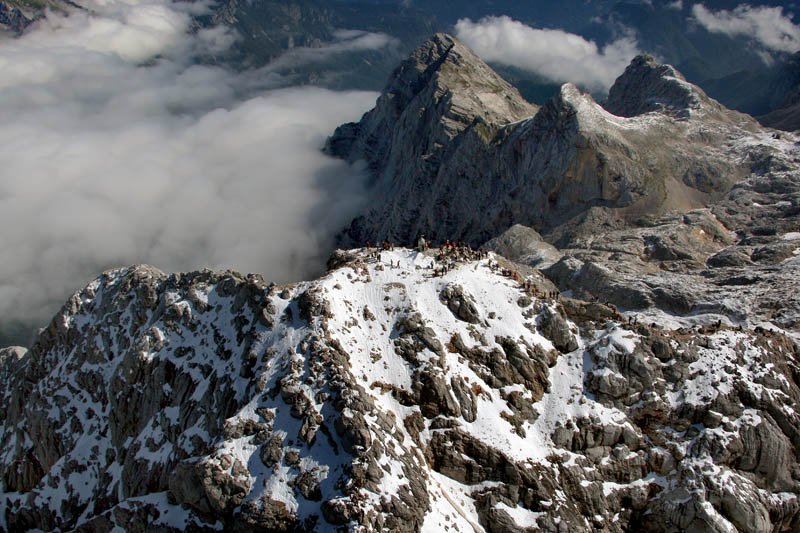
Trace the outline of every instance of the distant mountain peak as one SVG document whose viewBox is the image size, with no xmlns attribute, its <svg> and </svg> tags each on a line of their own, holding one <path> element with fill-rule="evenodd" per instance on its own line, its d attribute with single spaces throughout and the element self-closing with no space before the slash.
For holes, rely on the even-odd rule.
<svg viewBox="0 0 800 533">
<path fill-rule="evenodd" d="M 446 61 L 451 52 L 458 44 L 455 39 L 446 34 L 437 33 L 418 47 L 414 51 L 394 72 L 390 78 L 385 89 L 385 93 L 393 95 L 396 104 L 399 108 L 405 105 L 429 83 L 444 61 Z"/>
<path fill-rule="evenodd" d="M 430 106 L 445 96 L 450 104 L 442 109 L 446 113 L 451 110 L 457 115 L 461 115 L 465 122 L 471 122 L 475 116 L 480 116 L 488 122 L 503 124 L 534 114 L 537 108 L 525 101 L 516 89 L 497 74 L 467 46 L 457 39 L 447 34 L 437 33 L 418 47 L 395 71 L 390 78 L 385 91 L 385 97 L 392 100 L 399 113 L 410 104 L 412 99 L 420 95 L 420 105 Z"/>
<path fill-rule="evenodd" d="M 458 52 L 471 54 L 468 48 L 455 38 L 445 33 L 436 33 L 430 38 L 415 49 L 411 55 L 403 65 L 415 62 L 425 66 L 432 66 L 439 65 L 444 60 L 446 60 L 451 50 L 457 47 L 459 48 Z"/>
<path fill-rule="evenodd" d="M 463 43 L 448 34 L 437 33 L 413 51 L 392 74 L 374 109 L 365 114 L 359 123 L 346 124 L 338 128 L 327 144 L 326 152 L 350 160 L 365 159 L 372 171 L 384 166 L 408 165 L 410 161 L 437 161 L 442 157 L 441 149 L 472 125 L 476 120 L 493 129 L 535 114 L 539 107 L 525 101 L 516 89 L 497 74 Z M 414 131 L 424 142 L 422 146 L 409 147 L 419 158 L 408 157 L 408 150 L 399 149 L 408 131 Z M 420 174 L 430 172 L 424 164 L 413 172 Z"/>
<path fill-rule="evenodd" d="M 617 216 L 631 223 L 643 215 L 660 214 L 670 210 L 699 208 L 724 194 L 750 171 L 739 163 L 743 150 L 758 150 L 763 132 L 751 117 L 727 109 L 690 83 L 672 66 L 659 64 L 652 56 L 637 56 L 612 87 L 605 109 L 569 82 L 539 110 L 527 102 L 467 47 L 448 35 L 438 34 L 419 47 L 394 73 L 374 108 L 358 122 L 340 126 L 328 141 L 327 152 L 350 161 L 365 160 L 373 188 L 369 206 L 340 236 L 340 243 L 354 246 L 384 238 L 399 242 L 411 242 L 420 232 L 435 240 L 458 239 L 478 245 L 518 222 L 547 234 L 594 206 L 614 209 Z"/>
<path fill-rule="evenodd" d="M 461 130 L 464 125 L 472 122 L 477 115 L 487 122 L 501 125 L 534 114 L 537 108 L 524 100 L 517 90 L 497 74 L 467 46 L 457 39 L 447 34 L 437 33 L 414 50 L 410 56 L 396 69 L 389 79 L 382 99 L 390 101 L 387 111 L 392 111 L 400 116 L 410 108 L 437 109 L 437 115 L 424 115 L 423 120 L 439 120 L 456 121 L 451 126 L 454 133 Z"/>
<path fill-rule="evenodd" d="M 690 112 L 703 107 L 701 102 L 710 100 L 700 88 L 687 82 L 683 75 L 670 65 L 660 63 L 650 55 L 644 54 L 635 57 L 610 89 L 605 107 L 610 112 L 618 116 L 631 117 L 655 111 L 681 118 L 688 118 Z"/>
</svg>

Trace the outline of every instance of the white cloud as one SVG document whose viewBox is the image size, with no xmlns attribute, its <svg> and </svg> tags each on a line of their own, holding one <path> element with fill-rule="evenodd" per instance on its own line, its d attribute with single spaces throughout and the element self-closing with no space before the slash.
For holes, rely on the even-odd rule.
<svg viewBox="0 0 800 533">
<path fill-rule="evenodd" d="M 353 52 L 360 52 L 381 49 L 400 45 L 398 40 L 384 33 L 366 32 L 367 31 L 341 29 L 334 32 L 334 41 L 314 47 L 297 47 L 289 49 L 269 64 L 263 71 L 279 71 L 288 67 L 296 68 L 301 65 L 319 64 L 328 60 L 333 56 Z"/>
<path fill-rule="evenodd" d="M 187 34 L 189 4 L 107 0 L 92 6 L 92 14 L 77 11 L 64 18 L 52 14 L 20 38 L 0 40 L 0 228 L 0 323 L 11 317 L 43 324 L 68 295 L 105 268 L 147 262 L 170 272 L 208 267 L 257 272 L 274 281 L 299 280 L 320 268 L 333 232 L 344 225 L 360 202 L 362 176 L 352 168 L 319 152 L 325 138 L 339 123 L 356 119 L 375 102 L 375 92 L 340 93 L 316 88 L 293 88 L 241 94 L 264 82 L 253 79 L 253 73 L 237 74 L 215 67 L 192 64 L 191 55 L 227 46 L 236 38 L 220 27 Z M 363 39 L 365 35 L 349 35 L 346 40 Z"/>
<path fill-rule="evenodd" d="M 87 51 L 116 54 L 126 61 L 143 61 L 176 47 L 187 40 L 184 37 L 190 21 L 188 13 L 168 6 L 156 0 L 131 3 L 122 2 L 104 3 L 89 3 L 86 7 L 98 16 L 89 16 L 77 13 L 69 17 L 51 16 L 44 20 L 38 33 L 43 44 L 51 45 L 57 40 Z"/>
<path fill-rule="evenodd" d="M 477 22 L 466 19 L 459 20 L 456 25 L 456 35 L 485 60 L 530 70 L 557 82 L 569 81 L 586 87 L 591 90 L 607 90 L 639 51 L 635 39 L 629 36 L 621 38 L 600 49 L 597 44 L 582 37 L 562 30 L 546 29 L 535 29 L 505 16 L 484 18 Z"/>
<path fill-rule="evenodd" d="M 741 36 L 748 37 L 756 41 L 766 48 L 773 51 L 794 52 L 800 50 L 800 26 L 795 25 L 789 15 L 784 14 L 782 7 L 769 7 L 763 6 L 755 7 L 745 4 L 740 5 L 731 11 L 727 10 L 711 11 L 702 4 L 697 4 L 692 7 L 692 12 L 695 20 L 710 32 L 722 33 L 731 36 Z"/>
<path fill-rule="evenodd" d="M 683 8 L 683 4 L 682 0 L 676 0 L 672 2 L 667 4 L 666 5 L 667 8 L 676 10 L 681 11 Z"/>
</svg>

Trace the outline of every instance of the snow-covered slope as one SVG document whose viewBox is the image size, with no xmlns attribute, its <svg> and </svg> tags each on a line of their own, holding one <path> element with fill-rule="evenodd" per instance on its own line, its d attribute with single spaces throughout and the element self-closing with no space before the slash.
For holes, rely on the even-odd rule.
<svg viewBox="0 0 800 533">
<path fill-rule="evenodd" d="M 29 352 L 5 349 L 1 354 L 2 424 L 0 428 L 0 525 L 6 530 L 152 531 L 253 530 L 464 531 L 575 531 L 784 530 L 798 527 L 798 425 L 797 348 L 779 333 L 719 329 L 668 331 L 624 322 L 612 307 L 559 297 L 537 272 L 493 256 L 480 258 L 463 252 L 439 263 L 434 253 L 397 250 L 336 252 L 326 277 L 284 288 L 266 284 L 260 277 L 207 271 L 168 276 L 146 265 L 109 271 L 73 296 Z"/>
</svg>

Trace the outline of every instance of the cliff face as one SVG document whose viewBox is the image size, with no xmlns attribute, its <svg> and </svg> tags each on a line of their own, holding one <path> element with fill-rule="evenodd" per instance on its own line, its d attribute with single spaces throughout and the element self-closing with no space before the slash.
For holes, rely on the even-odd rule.
<svg viewBox="0 0 800 533">
<path fill-rule="evenodd" d="M 524 101 L 517 91 L 495 73 L 462 43 L 447 35 L 438 34 L 421 46 L 394 72 L 374 109 L 365 114 L 361 121 L 340 126 L 328 141 L 326 152 L 353 162 L 363 160 L 369 169 L 374 193 L 370 213 L 355 221 L 345 240 L 351 242 L 376 241 L 380 238 L 412 239 L 416 231 L 427 226 L 433 217 L 447 225 L 448 202 L 463 203 L 464 198 L 446 198 L 448 182 L 439 175 L 441 169 L 469 162 L 481 164 L 492 140 L 501 127 L 535 114 L 537 107 Z"/>
<path fill-rule="evenodd" d="M 386 168 L 403 169 L 412 177 L 419 173 L 432 173 L 441 162 L 450 144 L 467 130 L 475 128 L 474 121 L 479 118 L 488 130 L 531 115 L 538 109 L 523 100 L 517 91 L 495 73 L 461 42 L 445 34 L 436 34 L 412 53 L 392 74 L 374 109 L 365 114 L 360 122 L 342 125 L 327 142 L 326 151 L 349 161 L 365 160 L 369 168 L 376 172 Z"/>
<path fill-rule="evenodd" d="M 644 214 L 701 207 L 723 196 L 735 183 L 749 176 L 748 153 L 759 149 L 764 131 L 750 117 L 724 109 L 672 69 L 644 56 L 636 58 L 612 88 L 606 110 L 569 83 L 563 86 L 559 94 L 538 112 L 520 102 L 516 91 L 507 89 L 481 60 L 464 50 L 459 61 L 442 62 L 436 52 L 447 38 L 440 35 L 422 46 L 393 76 L 376 106 L 359 123 L 341 126 L 328 141 L 328 152 L 352 161 L 365 160 L 374 181 L 372 206 L 347 229 L 342 241 L 355 244 L 387 238 L 402 242 L 413 240 L 420 231 L 434 238 L 484 242 L 517 222 L 547 233 L 593 207 L 611 208 L 629 222 Z M 491 102 L 476 96 L 476 87 L 493 87 Z M 460 102 L 456 119 L 441 102 Z M 433 94 L 418 87 L 435 87 Z"/>
<path fill-rule="evenodd" d="M 265 284 L 259 277 L 209 271 L 169 276 L 145 266 L 108 272 L 74 295 L 29 351 L 5 349 L 0 360 L 0 476 L 0 528 L 6 530 L 159 531 L 270 531 L 358 529 L 489 531 L 685 531 L 764 531 L 797 529 L 799 524 L 797 347 L 781 333 L 713 327 L 693 332 L 627 324 L 610 306 L 555 297 L 554 287 L 536 272 L 493 255 L 482 260 L 463 253 L 450 253 L 448 273 L 434 276 L 435 256 L 399 249 L 380 254 L 338 251 L 325 278 L 282 288 Z M 492 266 L 495 262 L 520 274 L 517 282 Z"/>
</svg>

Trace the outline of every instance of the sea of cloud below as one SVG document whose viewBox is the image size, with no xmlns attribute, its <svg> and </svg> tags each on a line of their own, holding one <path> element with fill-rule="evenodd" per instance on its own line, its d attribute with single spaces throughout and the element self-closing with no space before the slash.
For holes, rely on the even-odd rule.
<svg viewBox="0 0 800 533">
<path fill-rule="evenodd" d="M 90 9 L 63 16 L 52 12 L 18 39 L 0 39 L 0 216 L 2 256 L 0 263 L 0 323 L 11 318 L 43 325 L 69 294 L 108 267 L 147 262 L 167 271 L 222 267 L 260 273 L 276 281 L 298 280 L 315 273 L 337 227 L 341 227 L 360 205 L 362 177 L 356 169 L 320 153 L 325 138 L 340 123 L 356 119 L 375 102 L 371 92 L 336 92 L 314 87 L 272 89 L 274 72 L 234 72 L 194 60 L 231 46 L 238 37 L 223 27 L 190 32 L 191 16 L 206 8 L 200 3 L 170 3 L 165 0 L 131 1 L 110 0 L 85 6 Z M 343 35 L 333 49 L 386 45 L 386 38 L 364 33 Z"/>
</svg>

